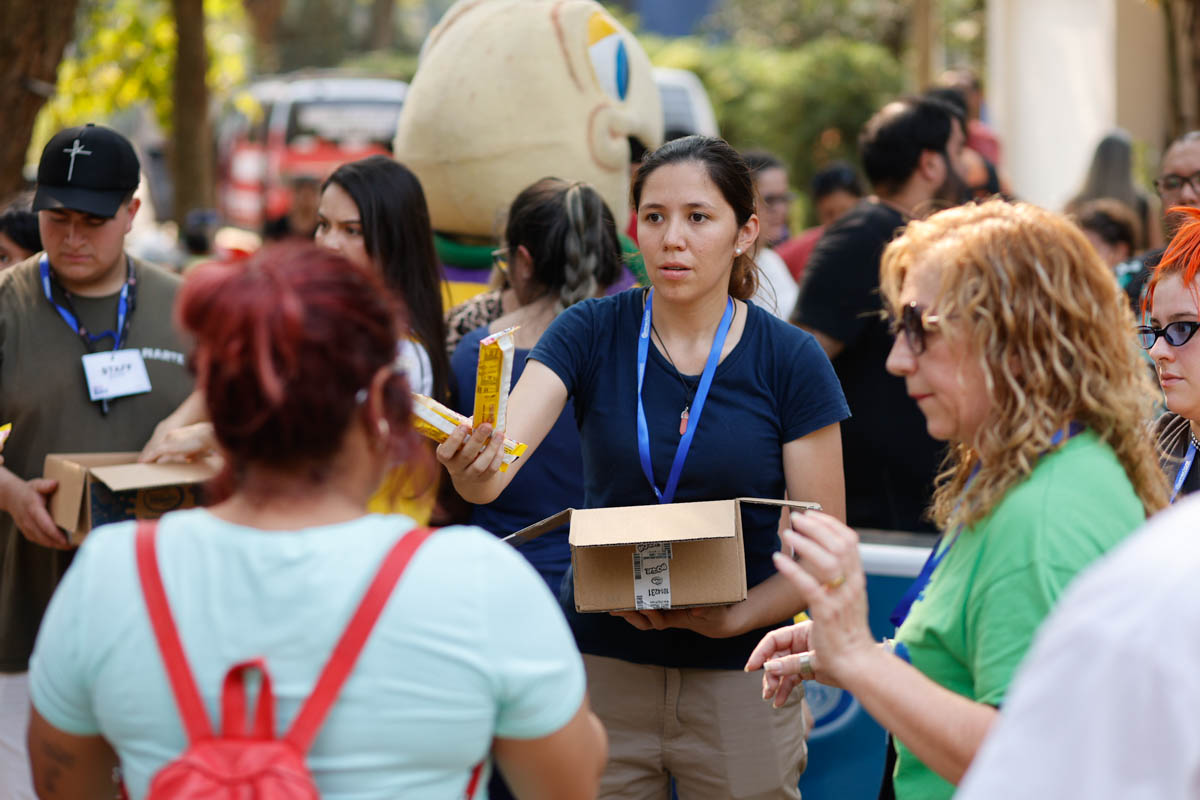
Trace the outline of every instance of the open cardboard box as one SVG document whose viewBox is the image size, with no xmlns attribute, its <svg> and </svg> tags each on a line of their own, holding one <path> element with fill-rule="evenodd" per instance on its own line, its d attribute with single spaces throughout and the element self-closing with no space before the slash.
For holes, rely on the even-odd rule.
<svg viewBox="0 0 1200 800">
<path fill-rule="evenodd" d="M 48 507 L 54 523 L 66 531 L 71 544 L 79 544 L 90 530 L 104 524 L 132 519 L 154 519 L 169 511 L 199 505 L 201 485 L 219 472 L 219 461 L 214 459 L 184 464 L 137 464 L 138 452 L 111 453 L 75 453 L 49 454 L 45 457 L 43 476 L 58 481 L 58 488 L 49 500 Z"/>
<path fill-rule="evenodd" d="M 561 511 L 504 539 L 515 547 L 568 523 L 573 567 L 576 609 L 581 612 L 598 612 L 652 608 L 681 608 L 739 602 L 747 597 L 746 573 L 740 506 L 748 503 L 801 510 L 820 509 L 819 504 L 756 498 L 741 498 L 729 500 Z"/>
</svg>

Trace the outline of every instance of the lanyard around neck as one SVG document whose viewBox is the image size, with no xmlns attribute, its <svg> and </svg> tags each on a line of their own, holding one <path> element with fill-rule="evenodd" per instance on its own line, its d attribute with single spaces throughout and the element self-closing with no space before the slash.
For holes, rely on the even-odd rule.
<svg viewBox="0 0 1200 800">
<path fill-rule="evenodd" d="M 1193 465 L 1197 452 L 1197 447 L 1195 439 L 1190 439 L 1188 446 L 1183 462 L 1176 476 L 1173 486 L 1173 490 L 1169 502 L 1174 503 Z"/>
<path fill-rule="evenodd" d="M 135 290 L 136 284 L 132 263 L 127 258 L 127 276 L 119 294 L 115 329 L 92 335 L 80 321 L 71 301 L 71 295 L 55 279 L 51 271 L 48 256 L 43 252 L 39 262 L 42 287 L 46 299 L 70 328 L 79 336 L 88 352 L 93 353 L 95 342 L 107 338 L 113 338 L 113 350 L 119 350 L 128 330 L 128 326 L 136 297 Z M 66 305 L 59 304 L 54 298 L 52 289 L 56 284 L 59 288 Z"/>
<path fill-rule="evenodd" d="M 650 451 L 649 435 L 642 395 L 652 321 L 653 287 L 647 293 L 638 342 L 637 379 L 637 426 L 639 453 L 642 469 L 660 503 L 672 502 L 688 452 L 700 420 L 704 406 L 731 324 L 734 308 L 732 299 L 727 299 L 727 305 L 716 332 L 689 414 L 688 424 L 677 446 L 665 489 L 660 491 L 654 479 Z"/>
<path fill-rule="evenodd" d="M 963 528 L 961 523 L 956 526 L 944 548 L 940 547 L 944 536 L 939 536 L 930 554 L 921 571 L 894 609 L 890 617 L 892 624 L 899 628 L 907 618 L 912 606 L 924 591 L 930 582 L 934 572 L 954 545 Z M 1083 425 L 1073 421 L 1066 430 L 1058 430 L 1052 438 L 1050 446 L 1055 447 L 1067 439 L 1072 438 L 1084 429 Z M 964 494 L 980 471 L 977 463 L 964 488 Z"/>
</svg>

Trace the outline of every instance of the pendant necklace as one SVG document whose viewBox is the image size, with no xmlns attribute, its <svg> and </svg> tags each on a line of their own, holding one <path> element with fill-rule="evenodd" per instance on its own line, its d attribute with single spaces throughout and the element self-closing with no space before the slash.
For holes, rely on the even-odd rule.
<svg viewBox="0 0 1200 800">
<path fill-rule="evenodd" d="M 688 423 L 690 407 L 695 393 L 695 388 L 689 386 L 676 366 L 662 337 L 655 327 L 651 323 L 651 329 L 658 341 L 677 378 L 683 387 L 687 399 L 680 415 L 679 435 L 683 436 L 686 432 Z M 731 321 L 736 318 L 736 304 L 734 304 L 734 316 Z"/>
</svg>

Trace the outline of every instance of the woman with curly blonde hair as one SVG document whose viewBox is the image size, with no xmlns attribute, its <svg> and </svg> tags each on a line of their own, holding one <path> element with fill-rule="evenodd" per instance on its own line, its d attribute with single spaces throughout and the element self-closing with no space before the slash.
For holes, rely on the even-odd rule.
<svg viewBox="0 0 1200 800">
<path fill-rule="evenodd" d="M 880 285 L 897 332 L 887 369 L 902 378 L 925 416 L 929 434 L 951 445 L 933 498 L 932 517 L 945 533 L 892 619 L 898 626 L 895 642 L 874 643 L 867 622 L 865 584 L 853 530 L 823 514 L 793 515 L 793 530 L 783 535 L 798 559 L 776 558 L 776 566 L 807 597 L 810 621 L 772 632 L 756 648 L 747 668 L 765 667 L 764 696 L 782 702 L 801 677 L 843 687 L 894 735 L 897 754 L 894 781 L 896 798 L 950 798 L 1003 702 L 1011 678 L 1039 626 L 1071 578 L 1167 503 L 1166 488 L 1145 423 L 1152 414 L 1152 387 L 1137 352 L 1132 314 L 1112 275 L 1080 232 L 1063 217 L 1032 206 L 995 201 L 946 211 L 910 224 L 884 253 Z"/>
</svg>

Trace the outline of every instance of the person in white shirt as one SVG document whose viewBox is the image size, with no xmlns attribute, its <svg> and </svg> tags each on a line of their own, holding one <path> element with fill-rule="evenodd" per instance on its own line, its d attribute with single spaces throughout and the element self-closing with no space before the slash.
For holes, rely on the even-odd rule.
<svg viewBox="0 0 1200 800">
<path fill-rule="evenodd" d="M 994 726 L 961 785 L 957 800 L 995 800 L 1013 798 L 1200 798 L 1200 638 L 1195 634 L 1200 627 L 1200 539 L 1196 538 L 1200 499 L 1192 496 L 1155 517 L 1136 534 L 1077 579 L 1039 633 Z"/>
</svg>

